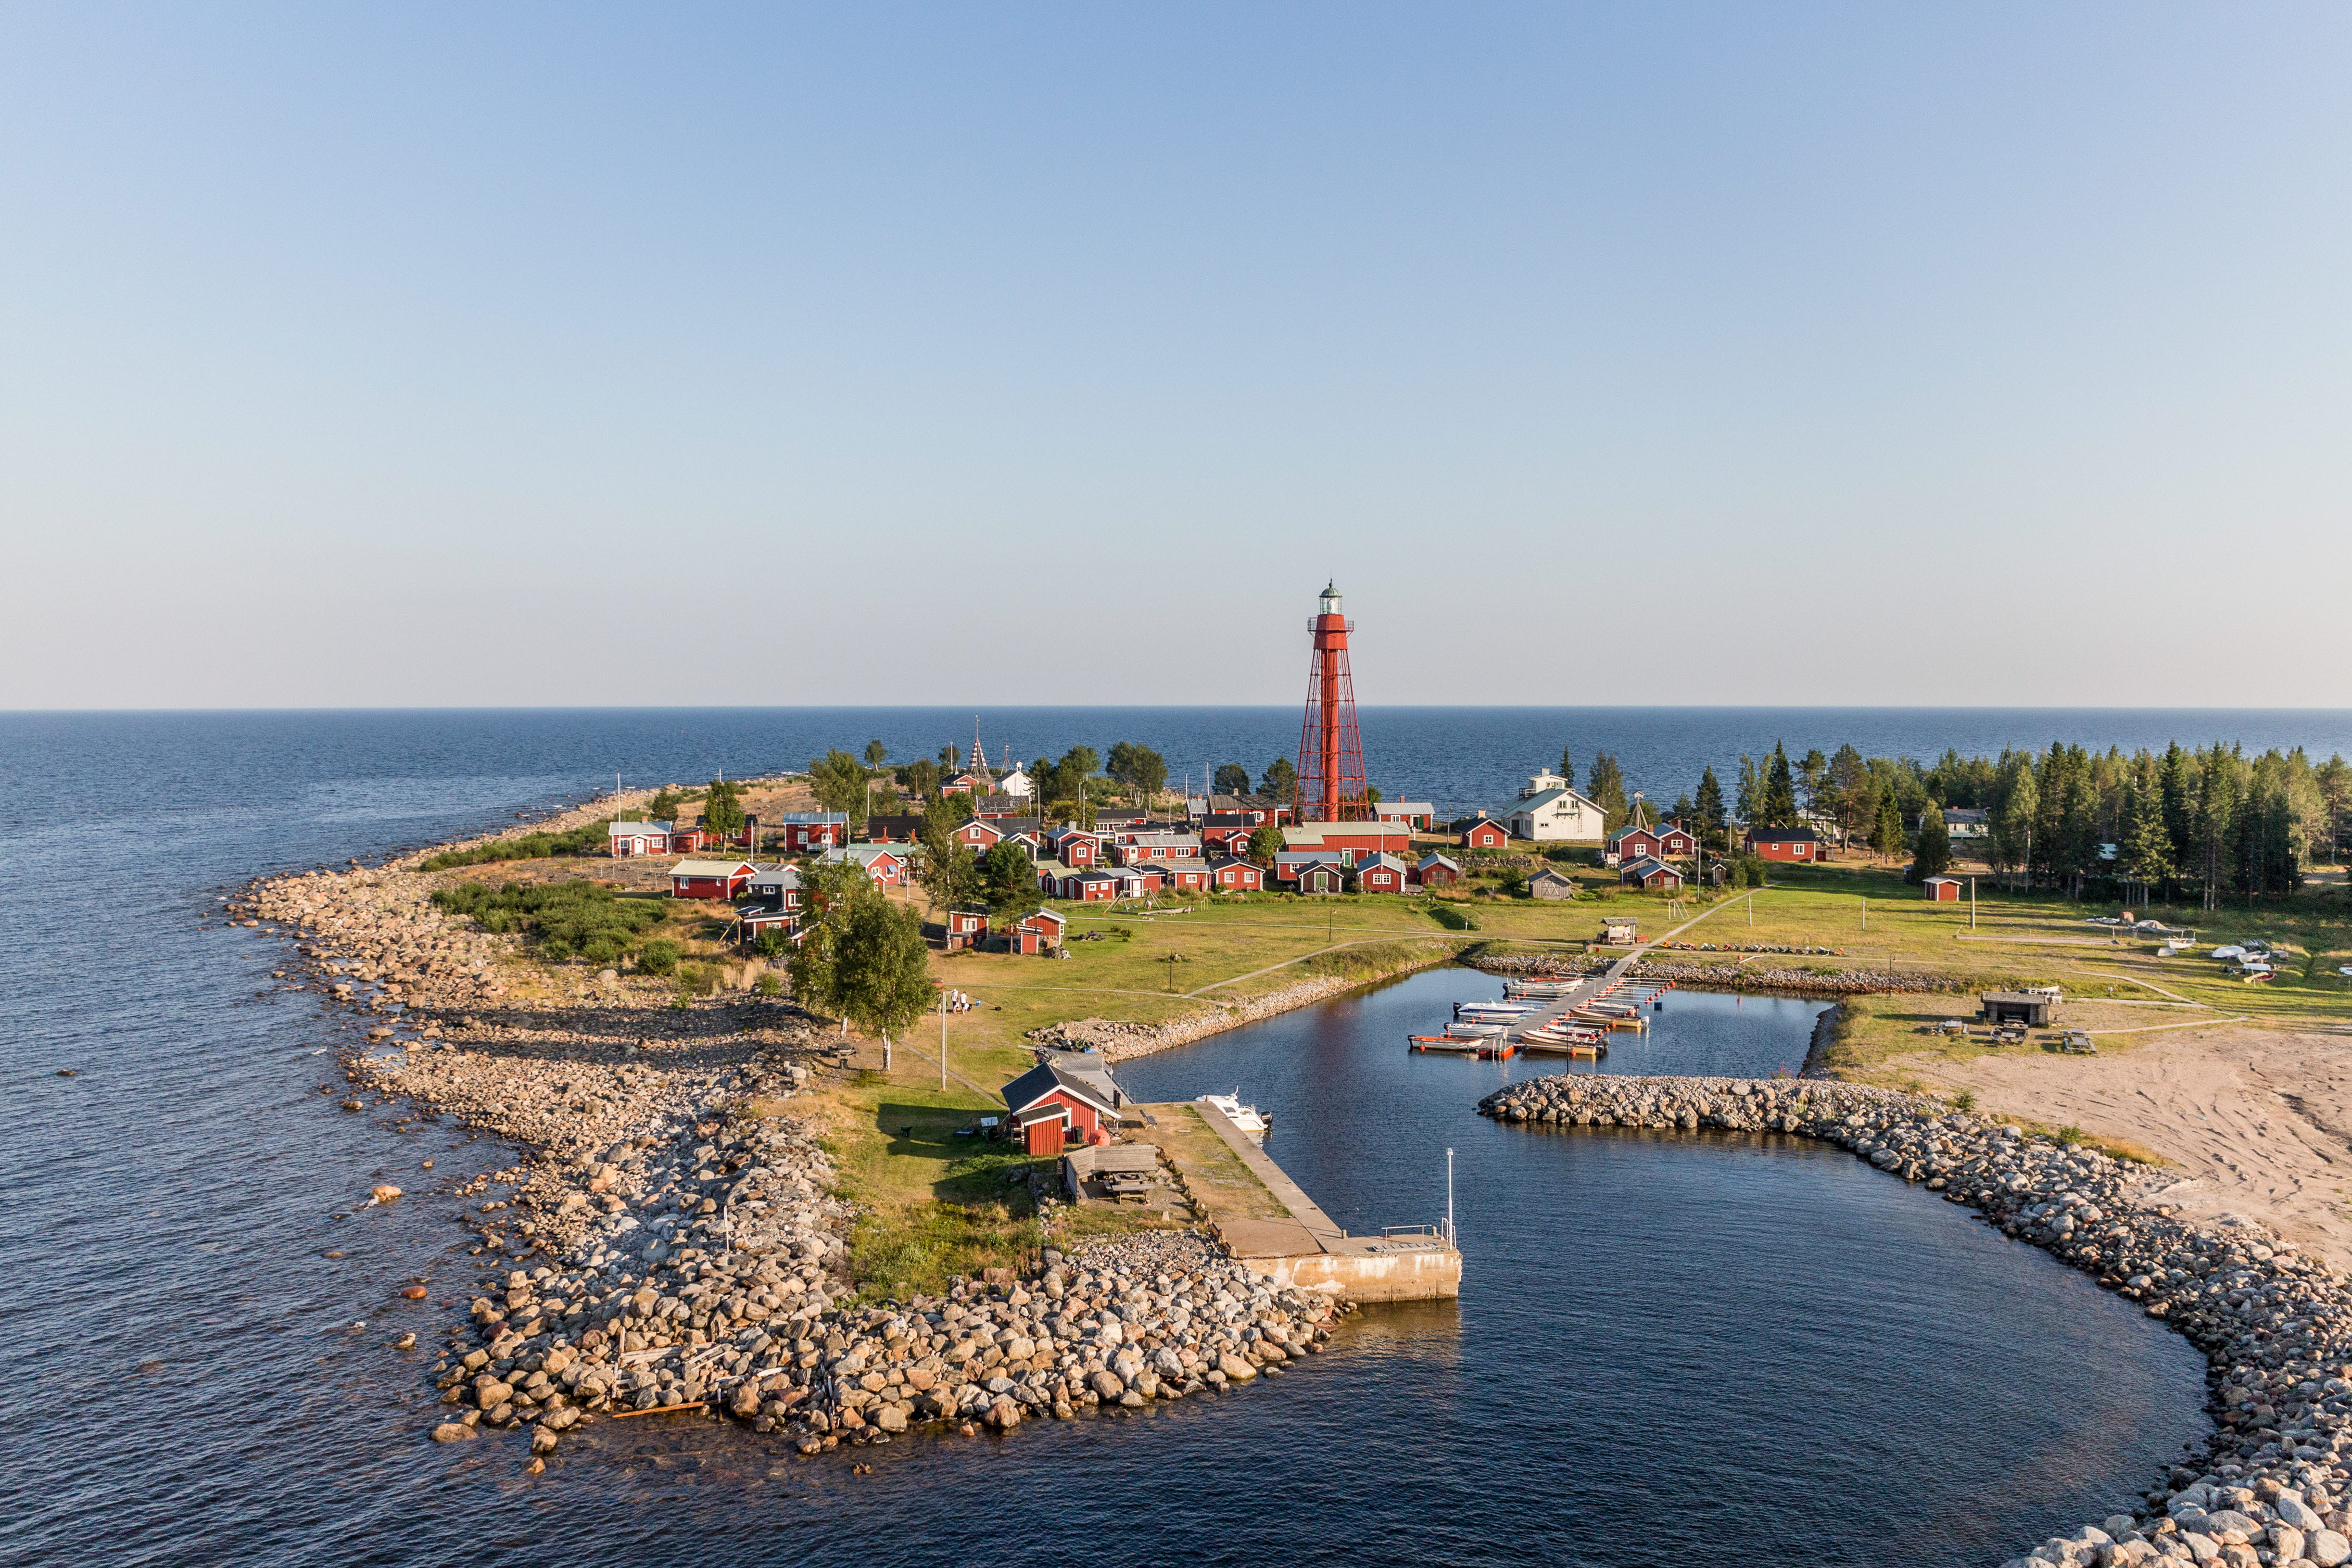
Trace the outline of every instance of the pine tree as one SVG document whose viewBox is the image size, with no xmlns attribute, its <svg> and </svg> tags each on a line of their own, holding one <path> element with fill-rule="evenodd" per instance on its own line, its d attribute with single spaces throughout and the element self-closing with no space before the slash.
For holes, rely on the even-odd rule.
<svg viewBox="0 0 2352 1568">
<path fill-rule="evenodd" d="M 2168 880 L 2174 874 L 2171 837 L 2165 820 L 2164 804 L 2159 788 L 2142 788 L 2133 792 L 2119 848 L 2119 872 L 2146 889 Z"/>
<path fill-rule="evenodd" d="M 1251 778 L 1247 769 L 1240 764 L 1229 763 L 1218 766 L 1214 772 L 1213 786 L 1213 793 L 1235 796 L 1242 796 L 1250 794 Z"/>
<path fill-rule="evenodd" d="M 1297 784 L 1297 770 L 1288 758 L 1277 757 L 1265 769 L 1261 776 L 1261 794 L 1275 802 L 1288 803 L 1295 799 Z"/>
<path fill-rule="evenodd" d="M 1923 817 L 1914 851 L 1913 881 L 1923 882 L 1929 877 L 1940 875 L 1949 868 L 1951 861 L 1949 835 L 1941 808 L 1930 803 Z"/>
<path fill-rule="evenodd" d="M 1614 758 L 1606 752 L 1595 752 L 1584 795 L 1602 810 L 1604 820 L 1604 833 L 1622 825 L 1628 814 L 1628 798 L 1622 769 Z"/>
<path fill-rule="evenodd" d="M 1563 748 L 1558 775 L 1568 784 L 1569 787 L 1574 788 L 1576 775 L 1573 762 L 1572 746 Z"/>
<path fill-rule="evenodd" d="M 809 772 L 811 783 L 820 806 L 825 811 L 845 813 L 862 818 L 869 773 L 856 757 L 837 748 L 811 762 Z"/>
<path fill-rule="evenodd" d="M 1721 787 L 1710 765 L 1704 769 L 1695 802 L 1695 810 L 1697 819 L 1695 828 L 1714 847 L 1722 847 L 1727 843 L 1726 810 Z"/>
<path fill-rule="evenodd" d="M 1831 814 L 1837 822 L 1843 836 L 1850 839 L 1853 830 L 1864 819 L 1862 814 L 1865 802 L 1868 776 L 1867 764 L 1857 748 L 1849 743 L 1842 745 L 1830 761 L 1827 787 L 1831 799 Z"/>
<path fill-rule="evenodd" d="M 922 851 L 919 879 L 937 910 L 942 912 L 976 898 L 980 877 L 975 857 L 952 834 L 962 824 L 949 808 L 935 807 L 924 813 L 919 836 Z"/>
<path fill-rule="evenodd" d="M 2352 768 L 2340 754 L 2334 754 L 2315 771 L 2314 778 L 2325 813 L 2326 826 L 2320 839 L 2328 864 L 2335 864 L 2338 858 L 2343 821 L 2348 807 L 2352 807 Z"/>
<path fill-rule="evenodd" d="M 1746 826 L 1761 826 L 1760 813 L 1763 802 L 1763 792 L 1761 776 L 1752 758 L 1744 752 L 1740 757 L 1736 793 L 1736 810 L 1738 820 Z"/>
<path fill-rule="evenodd" d="M 1165 788 L 1168 770 L 1163 758 L 1155 751 L 1138 742 L 1117 742 L 1110 748 L 1108 772 L 1135 805 L 1149 809 L 1150 804 Z"/>
<path fill-rule="evenodd" d="M 1039 896 L 1038 874 L 1034 860 L 1017 843 L 1001 842 L 992 847 L 980 861 L 980 879 L 986 900 L 997 912 L 1007 912 L 1018 906 L 1034 902 Z"/>
<path fill-rule="evenodd" d="M 706 830 L 724 837 L 740 831 L 745 824 L 746 815 L 742 808 L 738 786 L 731 781 L 714 779 L 709 786 L 704 804 L 703 825 Z"/>
<path fill-rule="evenodd" d="M 1824 753 L 1817 747 L 1810 750 L 1795 765 L 1800 801 L 1805 811 L 1820 819 L 1832 819 L 1834 816 L 1830 780 L 1830 763 Z"/>
<path fill-rule="evenodd" d="M 1990 850 L 1995 869 L 2025 868 L 2029 887 L 2032 874 L 2028 864 L 2032 826 L 2039 810 L 2039 794 L 2030 760 L 2013 757 L 2006 765 L 2007 779 L 1999 803 L 1992 811 Z"/>
<path fill-rule="evenodd" d="M 1790 826 L 1798 823 L 1798 808 L 1792 771 L 1783 744 L 1776 741 L 1765 782 L 1761 808 L 1765 825 L 1769 826 Z"/>
<path fill-rule="evenodd" d="M 1871 842 L 1874 850 L 1884 858 L 1890 858 L 1903 851 L 1905 838 L 1901 810 L 1892 791 L 1882 794 L 1876 823 Z"/>
</svg>

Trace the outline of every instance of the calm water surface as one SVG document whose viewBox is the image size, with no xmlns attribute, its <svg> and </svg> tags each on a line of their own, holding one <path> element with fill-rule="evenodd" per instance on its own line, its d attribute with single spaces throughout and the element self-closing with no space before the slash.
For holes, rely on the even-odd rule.
<svg viewBox="0 0 2352 1568">
<path fill-rule="evenodd" d="M 906 749 L 955 739 L 957 714 L 778 712 L 0 716 L 0 787 L 14 808 L 0 838 L 0 1373 L 12 1397 L 0 1433 L 0 1563 L 1000 1563 L 1076 1552 L 1103 1562 L 1919 1564 L 1989 1561 L 2118 1502 L 2202 1426 L 2199 1359 L 2085 1280 L 1845 1156 L 1778 1140 L 1529 1132 L 1477 1119 L 1475 1099 L 1528 1067 L 1409 1057 L 1402 1037 L 1494 982 L 1444 970 L 1131 1066 L 1138 1092 L 1171 1098 L 1236 1086 L 1276 1114 L 1276 1156 L 1349 1226 L 1437 1218 L 1450 1145 L 1469 1276 L 1462 1302 L 1367 1312 L 1338 1352 L 1261 1392 L 1024 1431 L 1013 1441 L 892 1444 L 865 1479 L 718 1430 L 604 1428 L 535 1481 L 518 1474 L 519 1445 L 432 1446 L 426 1363 L 384 1348 L 394 1333 L 446 1321 L 396 1298 L 412 1278 L 454 1291 L 470 1279 L 448 1205 L 426 1188 L 506 1163 L 492 1145 L 337 1111 L 328 1050 L 347 1026 L 310 995 L 276 993 L 277 944 L 193 918 L 244 878 L 469 832 L 593 787 L 618 766 L 635 783 L 747 773 L 877 735 Z M 1832 744 L 1854 715 L 1386 715 L 1404 793 L 1475 798 L 1606 724 L 1635 774 L 1770 741 Z M 1612 1056 L 1608 1069 L 1762 1072 L 1801 1057 L 1809 1005 L 1676 994 L 1654 1035 Z M 1264 763 L 1297 733 L 1290 714 L 1251 710 L 999 714 L 1021 753 L 1130 737 Z M 2099 715 L 1974 715 L 1978 730 L 2104 740 Z M 2343 717 L 2270 715 L 2179 729 L 2183 739 L 2284 726 L 2325 751 Z M 351 1206 L 384 1179 L 419 1195 L 383 1210 Z M 2146 715 L 2112 720 L 2116 739 L 2164 738 Z"/>
</svg>

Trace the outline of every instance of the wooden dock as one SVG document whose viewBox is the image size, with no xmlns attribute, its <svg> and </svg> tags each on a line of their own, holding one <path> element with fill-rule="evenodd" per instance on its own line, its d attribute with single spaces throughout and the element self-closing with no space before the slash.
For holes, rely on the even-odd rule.
<svg viewBox="0 0 2352 1568">
<path fill-rule="evenodd" d="M 1152 1136 L 1180 1175 L 1209 1227 L 1246 1268 L 1276 1283 L 1363 1301 L 1408 1300 L 1459 1296 L 1462 1255 L 1430 1226 L 1399 1226 L 1375 1236 L 1349 1236 L 1253 1142 L 1205 1100 L 1139 1107 L 1153 1120 Z"/>
</svg>

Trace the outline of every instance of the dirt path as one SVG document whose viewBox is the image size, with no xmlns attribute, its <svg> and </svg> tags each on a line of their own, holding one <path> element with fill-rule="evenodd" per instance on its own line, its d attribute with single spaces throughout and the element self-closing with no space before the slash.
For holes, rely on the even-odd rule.
<svg viewBox="0 0 2352 1568">
<path fill-rule="evenodd" d="M 2342 1268 L 2352 1267 L 2352 1047 L 2339 1037 L 2222 1025 L 2150 1035 L 2092 1058 L 2024 1053 L 1954 1062 L 1923 1055 L 1892 1061 L 1932 1085 L 1975 1090 L 1979 1109 L 2130 1141 L 2171 1161 L 2151 1184 L 2191 1218 L 2211 1220 L 2232 1215 L 2266 1223 Z"/>
</svg>

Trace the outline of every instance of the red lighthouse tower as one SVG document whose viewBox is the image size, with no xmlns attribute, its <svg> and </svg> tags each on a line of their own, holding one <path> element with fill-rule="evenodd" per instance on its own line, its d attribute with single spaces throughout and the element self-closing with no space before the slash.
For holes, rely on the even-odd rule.
<svg viewBox="0 0 2352 1568">
<path fill-rule="evenodd" d="M 1328 585 L 1319 598 L 1319 614 L 1310 622 L 1313 653 L 1297 773 L 1296 811 L 1299 821 L 1359 821 L 1370 818 L 1365 769 L 1352 690 L 1348 648 L 1350 624 L 1341 613 L 1341 600 L 1334 585 Z"/>
</svg>

